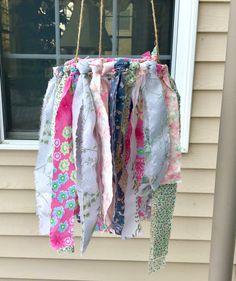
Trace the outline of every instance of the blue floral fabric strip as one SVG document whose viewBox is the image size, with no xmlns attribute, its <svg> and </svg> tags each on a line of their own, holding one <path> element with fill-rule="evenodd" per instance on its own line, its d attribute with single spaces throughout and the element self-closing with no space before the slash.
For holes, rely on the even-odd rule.
<svg viewBox="0 0 236 281">
<path fill-rule="evenodd" d="M 113 220 L 112 227 L 116 234 L 121 234 L 123 228 L 124 222 L 124 211 L 125 207 L 124 200 L 124 193 L 120 185 L 120 181 L 122 174 L 122 158 L 124 151 L 124 145 L 125 138 L 122 132 L 122 125 L 125 121 L 124 119 L 125 115 L 124 115 L 126 107 L 125 108 L 126 102 L 125 73 L 129 66 L 129 61 L 120 59 L 115 65 L 116 74 L 114 79 L 112 82 L 109 105 L 110 105 L 109 112 L 111 132 L 111 144 L 113 160 L 113 177 L 115 188 L 115 208 Z"/>
</svg>

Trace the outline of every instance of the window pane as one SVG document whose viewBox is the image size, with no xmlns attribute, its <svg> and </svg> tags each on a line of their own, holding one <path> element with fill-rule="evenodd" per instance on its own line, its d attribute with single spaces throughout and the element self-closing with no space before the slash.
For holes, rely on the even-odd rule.
<svg viewBox="0 0 236 281">
<path fill-rule="evenodd" d="M 55 53 L 55 11 L 54 0 L 1 0 L 1 31 L 3 50 L 5 52 L 26 54 L 32 54 L 39 53 L 48 54 Z"/>
<path fill-rule="evenodd" d="M 49 80 L 52 74 L 52 68 L 55 64 L 55 60 L 32 60 L 10 59 L 4 61 L 3 67 L 3 71 L 5 90 L 4 98 L 6 106 L 7 133 L 21 132 L 28 133 L 38 131 L 39 125 L 40 114 L 43 96 Z M 35 134 L 30 137 L 26 134 L 26 139 L 33 139 L 38 137 Z M 22 134 L 16 137 L 22 139 Z"/>
<path fill-rule="evenodd" d="M 150 1 L 136 0 L 123 0 L 118 2 L 118 26 L 119 30 L 118 35 L 118 55 L 139 55 L 145 52 L 153 49 L 155 40 L 154 33 L 152 13 Z M 156 15 L 158 23 L 159 41 L 160 49 L 160 53 L 164 55 L 170 55 L 171 53 L 172 37 L 174 4 L 174 0 L 157 0 L 156 3 Z"/>
<path fill-rule="evenodd" d="M 70 1 L 60 0 L 60 24 L 61 38 L 60 42 L 61 46 L 61 54 L 74 54 L 76 49 L 78 28 L 80 15 L 80 5 L 81 1 Z M 90 0 L 84 2 L 84 11 L 83 24 L 81 32 L 80 49 L 80 54 L 93 55 L 98 55 L 99 28 L 99 17 L 100 9 L 99 7 L 100 1 L 96 0 Z M 103 53 L 110 53 L 112 49 L 112 41 L 109 35 L 106 26 L 107 22 L 111 29 L 112 23 L 112 0 L 105 0 L 105 15 L 109 16 L 104 16 L 103 33 L 102 43 L 103 47 Z"/>
</svg>

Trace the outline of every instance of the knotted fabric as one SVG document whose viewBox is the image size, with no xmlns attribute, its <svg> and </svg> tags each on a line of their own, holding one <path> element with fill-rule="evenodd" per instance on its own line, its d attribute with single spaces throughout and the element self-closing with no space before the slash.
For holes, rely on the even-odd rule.
<svg viewBox="0 0 236 281">
<path fill-rule="evenodd" d="M 152 192 L 158 188 L 162 179 L 163 179 L 167 170 L 169 162 L 170 139 L 169 132 L 167 107 L 165 103 L 163 87 L 156 70 L 157 64 L 153 61 L 147 61 L 141 64 L 141 66 L 146 73 L 142 88 L 143 104 L 143 121 L 144 141 L 145 145 L 144 149 L 145 165 L 144 174 L 141 185 L 139 189 L 139 215 L 142 220 L 151 216 L 151 204 Z"/>
<path fill-rule="evenodd" d="M 167 109 L 164 98 L 164 94 L 162 85 L 160 80 L 157 75 L 156 70 L 156 63 L 153 61 L 143 63 L 147 68 L 147 72 L 144 83 L 142 92 L 144 101 L 144 123 L 145 145 L 145 161 L 144 182 L 147 181 L 147 184 L 150 185 L 153 190 L 156 190 L 159 186 L 161 181 L 165 175 L 168 165 L 169 150 L 170 146 L 170 141 L 167 114 Z"/>
<path fill-rule="evenodd" d="M 90 88 L 92 93 L 94 104 L 96 112 L 97 121 L 96 128 L 101 154 L 99 157 L 99 167 L 98 175 L 102 175 L 101 176 L 100 184 L 102 185 L 100 189 L 102 194 L 102 208 L 104 223 L 110 226 L 112 218 L 108 214 L 108 210 L 112 202 L 113 195 L 112 178 L 112 161 L 111 146 L 110 141 L 111 141 L 109 124 L 108 113 L 106 108 L 108 107 L 108 99 L 109 85 L 107 81 L 101 76 L 103 68 L 103 64 L 101 59 L 96 60 L 90 65 L 92 70 L 92 79 L 90 84 Z"/>
<path fill-rule="evenodd" d="M 80 245 L 82 254 L 85 251 L 90 240 L 98 219 L 100 212 L 100 192 L 97 179 L 98 161 L 98 145 L 96 137 L 96 121 L 97 123 L 95 108 L 93 99 L 89 84 L 88 73 L 90 69 L 88 60 L 80 60 L 77 65 L 80 75 L 77 84 L 74 96 L 72 108 L 73 114 L 73 123 L 72 130 L 74 146 L 74 151 L 77 174 L 77 189 L 80 207 L 80 218 L 82 226 L 81 244 Z"/>
</svg>

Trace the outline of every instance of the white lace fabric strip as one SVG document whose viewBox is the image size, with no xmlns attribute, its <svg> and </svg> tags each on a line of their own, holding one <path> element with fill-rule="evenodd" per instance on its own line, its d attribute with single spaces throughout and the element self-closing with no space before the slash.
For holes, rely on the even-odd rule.
<svg viewBox="0 0 236 281">
<path fill-rule="evenodd" d="M 148 188 L 152 187 L 152 190 L 156 190 L 159 186 L 162 179 L 164 177 L 168 167 L 168 161 L 170 146 L 170 140 L 168 123 L 167 116 L 167 109 L 164 98 L 164 94 L 162 85 L 160 80 L 156 73 L 156 64 L 153 60 L 149 62 L 145 62 L 142 66 L 147 68 L 147 73 L 143 84 L 142 91 L 144 102 L 144 110 L 143 108 L 144 116 L 143 124 L 144 128 L 145 144 L 144 150 L 145 158 L 145 168 L 143 182 L 141 189 L 140 194 Z"/>
<path fill-rule="evenodd" d="M 82 231 L 80 247 L 82 253 L 86 250 L 97 222 L 100 211 L 100 193 L 97 178 L 98 152 L 98 144 L 95 137 L 96 115 L 94 103 L 89 85 L 87 74 L 90 68 L 88 63 L 86 60 L 82 60 L 76 65 L 80 73 L 73 99 L 72 110 L 73 121 L 72 124 L 72 129 L 74 148 L 75 161 L 77 170 L 77 189 L 80 208 L 80 218 L 82 226 Z"/>
</svg>

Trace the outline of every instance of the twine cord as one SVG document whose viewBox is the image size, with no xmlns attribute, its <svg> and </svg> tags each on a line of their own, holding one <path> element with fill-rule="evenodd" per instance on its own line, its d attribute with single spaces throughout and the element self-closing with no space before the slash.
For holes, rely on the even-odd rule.
<svg viewBox="0 0 236 281">
<path fill-rule="evenodd" d="M 81 32 L 83 20 L 84 10 L 84 0 L 81 0 L 80 14 L 79 25 L 78 30 L 77 43 L 75 55 L 75 59 L 77 62 L 78 58 L 80 44 Z"/>
<path fill-rule="evenodd" d="M 101 57 L 102 49 L 102 34 L 103 22 L 103 18 L 104 4 L 104 0 L 101 0 L 100 5 L 100 23 L 99 38 L 99 57 Z"/>
<path fill-rule="evenodd" d="M 155 40 L 155 44 L 157 51 L 157 58 L 159 62 L 159 45 L 158 34 L 157 21 L 155 9 L 154 0 L 151 0 L 152 12 L 153 24 L 154 28 Z"/>
</svg>

